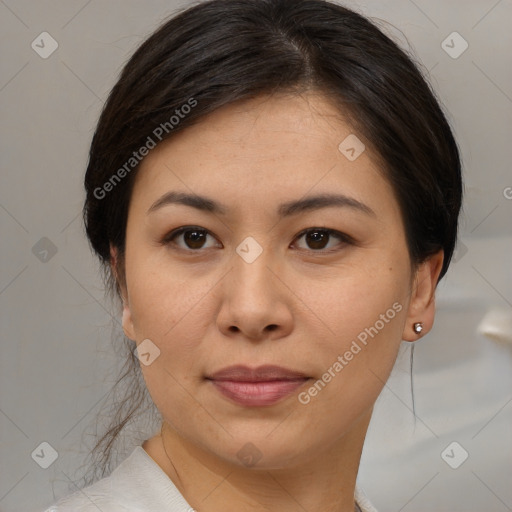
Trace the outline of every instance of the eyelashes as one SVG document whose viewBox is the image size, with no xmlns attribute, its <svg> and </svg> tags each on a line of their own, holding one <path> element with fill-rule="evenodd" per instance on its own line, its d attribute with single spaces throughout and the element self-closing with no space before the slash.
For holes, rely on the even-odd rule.
<svg viewBox="0 0 512 512">
<path fill-rule="evenodd" d="M 294 241 L 304 238 L 307 248 L 301 248 L 298 250 L 316 253 L 332 253 L 341 250 L 347 245 L 355 245 L 354 239 L 348 235 L 339 231 L 327 228 L 319 227 L 314 227 L 301 231 L 294 239 Z M 196 226 L 183 226 L 172 231 L 166 235 L 160 242 L 161 244 L 177 250 L 193 253 L 197 253 L 213 247 L 205 247 L 205 243 L 210 236 L 215 242 L 216 239 L 207 229 Z M 326 249 L 325 246 L 330 244 L 333 238 L 338 241 L 337 245 Z M 176 242 L 181 238 L 182 245 Z M 217 247 L 223 248 L 219 241 Z"/>
<path fill-rule="evenodd" d="M 189 247 L 184 250 L 191 250 L 195 252 L 199 249 L 203 249 L 201 242 L 208 236 L 215 238 L 209 232 L 209 231 L 203 228 L 191 226 L 186 226 L 174 230 L 164 237 L 161 244 L 168 245 L 177 245 L 175 239 L 182 235 L 188 234 L 193 235 L 188 237 L 188 243 L 191 243 L 197 247 Z M 199 244 L 199 247 L 196 246 Z"/>
</svg>

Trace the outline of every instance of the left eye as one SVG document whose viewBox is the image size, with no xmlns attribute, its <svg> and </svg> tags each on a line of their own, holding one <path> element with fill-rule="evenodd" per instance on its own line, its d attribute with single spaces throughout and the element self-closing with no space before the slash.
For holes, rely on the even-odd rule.
<svg viewBox="0 0 512 512">
<path fill-rule="evenodd" d="M 196 251 L 207 248 L 205 244 L 207 237 L 215 238 L 204 228 L 187 227 L 183 227 L 175 230 L 168 234 L 161 242 L 165 245 L 173 244 L 184 250 L 188 249 Z M 300 233 L 296 238 L 296 240 L 304 239 L 308 245 L 305 249 L 309 249 L 315 252 L 328 252 L 333 248 L 328 246 L 332 238 L 338 239 L 338 245 L 342 245 L 345 243 L 352 243 L 352 239 L 349 236 L 334 230 L 323 228 L 311 228 Z M 184 245 L 176 242 L 175 240 L 182 237 Z"/>
<path fill-rule="evenodd" d="M 298 235 L 297 239 L 304 238 L 309 248 L 318 252 L 325 249 L 332 249 L 332 247 L 326 247 L 333 237 L 339 240 L 337 245 L 341 245 L 344 243 L 350 243 L 351 241 L 350 237 L 342 233 L 330 229 L 318 228 L 313 228 L 305 231 Z"/>
</svg>

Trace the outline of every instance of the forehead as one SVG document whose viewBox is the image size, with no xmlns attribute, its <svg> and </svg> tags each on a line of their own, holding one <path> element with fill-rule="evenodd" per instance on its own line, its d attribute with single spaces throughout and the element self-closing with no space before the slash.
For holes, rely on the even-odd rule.
<svg viewBox="0 0 512 512">
<path fill-rule="evenodd" d="M 156 149 L 164 152 L 166 146 L 172 145 L 177 151 L 181 146 L 190 149 L 191 145 L 201 152 L 193 157 L 201 157 L 203 149 L 208 150 L 210 157 L 219 156 L 243 160 L 249 154 L 259 162 L 269 161 L 276 157 L 292 161 L 299 156 L 303 157 L 310 153 L 309 159 L 317 158 L 322 153 L 336 153 L 340 140 L 353 132 L 340 111 L 323 96 L 317 93 L 305 93 L 300 95 L 278 94 L 271 96 L 261 96 L 250 100 L 240 101 L 227 105 L 204 117 L 196 125 L 177 134 Z"/>
<path fill-rule="evenodd" d="M 265 201 L 279 198 L 284 201 L 288 198 L 296 199 L 311 193 L 327 193 L 335 191 L 350 195 L 359 201 L 376 195 L 383 199 L 393 200 L 393 193 L 368 144 L 364 145 L 340 111 L 323 96 L 315 92 L 299 95 L 278 95 L 261 97 L 228 105 L 216 111 L 158 145 L 143 161 L 137 174 L 133 200 L 145 196 L 154 198 L 169 189 L 206 195 L 219 195 L 240 203 L 255 201 L 263 206 Z"/>
</svg>

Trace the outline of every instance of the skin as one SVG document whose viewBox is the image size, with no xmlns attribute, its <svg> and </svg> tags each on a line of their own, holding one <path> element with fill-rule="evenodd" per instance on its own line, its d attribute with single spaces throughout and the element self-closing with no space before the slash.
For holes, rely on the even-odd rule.
<svg viewBox="0 0 512 512">
<path fill-rule="evenodd" d="M 365 151 L 354 161 L 349 161 L 337 147 L 353 130 L 321 93 L 309 92 L 299 96 L 279 95 L 230 104 L 158 146 L 145 158 L 136 177 L 128 215 L 124 274 L 117 273 L 124 298 L 123 327 L 126 335 L 138 344 L 149 338 L 161 352 L 149 366 L 140 365 L 150 394 L 164 420 L 162 433 L 144 442 L 143 447 L 180 490 L 192 507 L 201 512 L 251 510 L 353 512 L 354 489 L 362 448 L 374 404 L 391 371 L 402 339 L 414 342 L 420 336 L 413 332 L 413 322 L 423 321 L 423 335 L 431 329 L 435 312 L 434 293 L 443 258 L 442 251 L 420 265 L 411 265 L 398 203 L 367 140 Z M 274 405 L 261 407 L 243 407 L 222 396 L 204 376 L 236 363 L 248 365 L 274 364 L 303 372 L 312 378 L 303 387 Z M 310 388 L 365 329 L 371 326 L 397 302 L 402 308 L 307 405 L 300 402 L 297 395 Z M 279 219 L 276 212 L 279 204 L 323 193 L 341 193 L 365 204 L 374 214 L 347 207 L 330 206 Z M 227 214 L 215 214 L 179 204 L 168 204 L 148 214 L 150 207 L 169 190 L 199 194 L 224 204 Z M 160 242 L 172 231 L 185 225 L 207 230 L 201 242 L 179 235 L 166 245 Z M 249 264 L 235 250 L 250 235 L 264 251 Z M 349 235 L 356 242 L 348 244 L 327 233 L 318 241 L 300 233 L 309 228 L 328 228 Z M 248 467 L 236 454 L 249 442 L 262 454 L 256 464 Z M 111 249 L 113 270 L 119 269 L 116 248 Z"/>
</svg>

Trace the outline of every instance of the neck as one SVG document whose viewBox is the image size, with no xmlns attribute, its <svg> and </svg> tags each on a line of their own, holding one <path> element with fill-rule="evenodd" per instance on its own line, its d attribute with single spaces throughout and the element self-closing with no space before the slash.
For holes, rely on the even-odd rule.
<svg viewBox="0 0 512 512">
<path fill-rule="evenodd" d="M 336 440 L 334 444 L 305 456 L 293 464 L 269 468 L 247 467 L 221 458 L 182 437 L 164 422 L 160 435 L 144 442 L 143 447 L 169 477 L 190 505 L 199 512 L 226 512 L 238 510 L 248 510 L 255 512 L 274 510 L 285 512 L 304 510 L 311 512 L 353 512 L 357 509 L 354 502 L 355 484 L 364 440 L 371 415 L 371 410 L 349 431 Z"/>
</svg>

